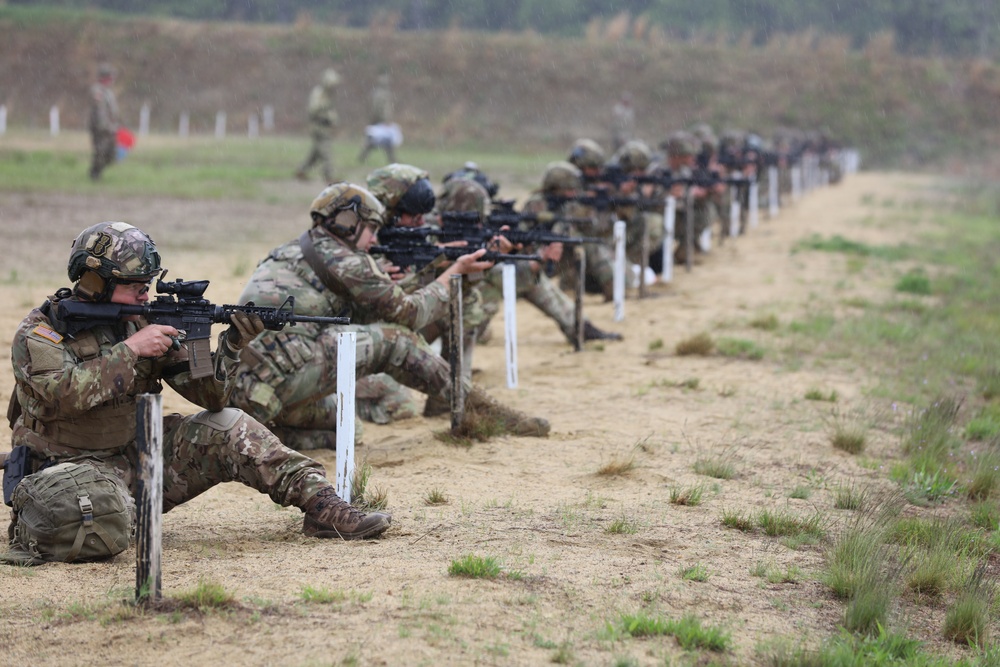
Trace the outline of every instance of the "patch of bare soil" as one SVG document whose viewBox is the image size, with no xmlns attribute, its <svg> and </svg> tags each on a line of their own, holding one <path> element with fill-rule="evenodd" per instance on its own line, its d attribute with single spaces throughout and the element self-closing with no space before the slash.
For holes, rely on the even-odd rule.
<svg viewBox="0 0 1000 667">
<path fill-rule="evenodd" d="M 106 563 L 18 568 L 0 565 L 0 639 L 7 664 L 341 664 L 389 665 L 546 664 L 563 645 L 575 664 L 608 664 L 621 655 L 648 666 L 683 653 L 672 638 L 613 639 L 605 624 L 642 609 L 676 619 L 687 613 L 733 632 L 732 663 L 753 664 L 757 644 L 781 636 L 813 644 L 836 631 L 843 607 L 816 579 L 823 562 L 823 543 L 790 549 L 776 538 L 723 528 L 722 511 L 784 510 L 806 519 L 818 511 L 828 532 L 835 532 L 848 513 L 833 509 L 833 491 L 844 482 L 889 487 L 885 474 L 830 446 L 828 424 L 831 404 L 803 400 L 808 389 L 836 390 L 840 411 L 869 408 L 865 392 L 876 370 L 851 366 L 807 345 L 794 346 L 787 324 L 817 312 L 849 313 L 850 298 L 887 299 L 894 278 L 869 268 L 851 275 L 841 254 L 790 252 L 796 242 L 811 234 L 838 235 L 871 243 L 897 243 L 908 232 L 905 222 L 871 225 L 872 199 L 914 197 L 917 177 L 863 173 L 809 196 L 739 239 L 715 248 L 690 274 L 680 270 L 673 285 L 654 287 L 654 298 L 626 301 L 624 322 L 614 323 L 612 305 L 588 298 L 587 312 L 599 326 L 624 333 L 625 340 L 572 352 L 555 326 L 525 302 L 518 305 L 519 387 L 506 389 L 501 325 L 496 321 L 493 340 L 475 351 L 476 379 L 499 399 L 553 422 L 549 439 L 506 437 L 464 448 L 444 444 L 433 435 L 447 427 L 447 420 L 416 418 L 396 425 L 364 427 L 364 443 L 356 453 L 375 467 L 373 483 L 388 489 L 394 524 L 382 540 L 354 543 L 314 540 L 300 535 L 301 514 L 237 484 L 223 485 L 164 516 L 163 592 L 170 597 L 207 579 L 221 584 L 242 601 L 238 609 L 206 613 L 130 612 L 116 603 L 134 586 L 134 550 Z M 212 279 L 209 296 L 218 303 L 235 300 L 254 263 L 272 247 L 298 234 L 306 219 L 303 212 L 255 204 L 0 194 L 0 229 L 6 256 L 1 277 L 0 353 L 8 363 L 12 332 L 28 309 L 65 282 L 66 249 L 78 230 L 101 219 L 126 219 L 151 232 L 173 277 Z M 676 342 L 701 332 L 755 341 L 766 352 L 759 361 L 673 355 Z M 506 573 L 494 581 L 449 577 L 449 563 L 467 554 L 497 558 Z M 804 572 L 796 583 L 769 584 L 749 572 L 761 560 Z M 886 430 L 874 430 L 867 455 L 876 460 L 893 457 L 896 441 Z M 737 475 L 728 481 L 694 472 L 698 460 L 731 461 Z M 329 604 L 305 603 L 300 593 L 305 586 L 344 592 L 343 599 Z M 671 505 L 671 489 L 704 488 L 700 506 Z M 705 582 L 683 580 L 679 569 L 700 564 L 709 572 Z M 754 328 L 750 321 L 773 313 L 781 325 L 775 332 Z M 621 475 L 599 475 L 602 466 L 631 459 L 634 465 Z M 9 370 L 0 372 L 0 401 L 9 399 L 13 381 Z M 449 503 L 430 507 L 424 500 L 433 489 L 444 493 Z M 167 410 L 193 409 L 167 390 Z M 811 490 L 808 500 L 788 498 L 797 485 Z M 324 450 L 317 457 L 332 469 L 336 454 Z"/>
</svg>

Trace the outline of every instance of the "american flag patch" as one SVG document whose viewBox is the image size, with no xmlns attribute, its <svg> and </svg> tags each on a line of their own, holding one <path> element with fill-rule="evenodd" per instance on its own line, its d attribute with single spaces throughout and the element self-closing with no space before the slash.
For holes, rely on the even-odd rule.
<svg viewBox="0 0 1000 667">
<path fill-rule="evenodd" d="M 31 333 L 45 339 L 50 341 L 55 344 L 60 344 L 63 340 L 63 336 L 45 325 L 40 324 L 33 329 Z"/>
</svg>

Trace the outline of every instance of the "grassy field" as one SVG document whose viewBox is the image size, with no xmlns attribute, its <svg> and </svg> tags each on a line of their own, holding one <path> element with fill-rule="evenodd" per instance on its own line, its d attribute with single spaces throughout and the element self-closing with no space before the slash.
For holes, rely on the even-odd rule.
<svg viewBox="0 0 1000 667">
<path fill-rule="evenodd" d="M 865 194 L 861 203 L 866 215 L 850 234 L 811 234 L 791 247 L 792 258 L 803 265 L 830 261 L 838 278 L 827 292 L 814 295 L 815 308 L 790 317 L 778 303 L 727 314 L 707 330 L 678 344 L 675 356 L 715 358 L 722 363 L 769 364 L 778 375 L 807 371 L 818 381 L 798 397 L 772 408 L 781 418 L 802 419 L 877 481 L 892 482 L 889 494 L 870 479 L 830 486 L 813 471 L 773 491 L 774 495 L 807 503 L 815 496 L 833 496 L 833 509 L 817 503 L 773 508 L 705 507 L 729 481 L 744 476 L 737 447 L 699 454 L 692 467 L 701 482 L 673 484 L 669 503 L 712 518 L 727 532 L 774 539 L 792 554 L 819 553 L 823 565 L 806 571 L 763 552 L 748 575 L 767 587 L 793 586 L 805 580 L 820 583 L 822 592 L 844 606 L 838 630 L 823 642 L 804 645 L 794 639 L 760 641 L 753 661 L 769 665 L 1000 665 L 998 581 L 1000 550 L 1000 275 L 1000 190 L 981 184 L 942 182 L 902 197 Z M 307 146 L 300 139 L 175 141 L 153 136 L 95 186 L 86 180 L 87 147 L 83 135 L 70 135 L 56 147 L 44 135 L 14 134 L 0 141 L 0 191 L 45 194 L 93 194 L 95 198 L 158 196 L 197 200 L 232 199 L 298 205 L 305 194 L 288 176 Z M 585 642 L 599 645 L 607 664 L 637 665 L 649 638 L 668 637 L 686 651 L 683 664 L 736 664 L 732 629 L 689 614 L 672 615 L 653 597 L 631 609 L 613 610 L 587 640 L 563 641 L 541 628 L 535 640 L 556 664 L 592 664 L 575 657 Z M 434 179 L 468 159 L 476 160 L 515 194 L 528 190 L 552 155 L 472 144 L 447 150 L 405 149 L 402 158 L 430 169 Z M 207 581 L 177 597 L 179 622 L 188 614 L 272 614 L 271 603 L 238 602 L 218 584 Z M 448 577 L 493 580 L 507 586 L 531 578 L 531 557 L 504 559 L 470 553 L 453 557 Z M 706 402 L 729 400 L 736 390 L 709 388 L 711 380 L 693 375 L 672 380 L 656 379 L 632 390 L 637 398 L 668 390 Z M 99 622 L 102 626 L 141 621 L 115 604 L 44 607 L 43 613 L 58 623 Z M 371 593 L 303 586 L 294 613 L 308 616 L 321 605 L 366 605 Z M 624 454 L 604 461 L 596 476 L 607 480 L 628 479 L 656 447 L 638 442 Z M 864 370 L 863 396 L 850 404 L 822 379 L 826 370 L 856 368 Z M 585 532 L 601 501 L 561 506 L 559 518 L 570 532 Z M 602 530 L 607 535 L 633 535 L 649 529 L 639 517 L 622 510 Z M 699 561 L 679 568 L 674 576 L 693 586 L 712 582 L 722 574 Z M 449 503 L 444 490 L 424 490 L 428 508 Z M 495 497 L 481 508 L 461 507 L 462 516 L 501 508 Z M 349 165 L 358 145 L 338 144 L 338 154 Z M 646 344 L 648 359 L 664 354 L 662 338 Z M 492 647 L 491 659 L 501 665 L 508 649 L 501 642 Z M 864 291 L 874 281 L 891 285 L 890 293 Z M 350 164 L 344 175 L 357 179 L 367 170 Z M 822 419 L 803 417 L 804 405 L 817 407 Z M 871 449 L 875 439 L 892 441 L 890 448 Z M 358 664 L 358 656 L 346 655 L 340 664 Z M 942 640 L 954 648 L 941 652 Z"/>
</svg>

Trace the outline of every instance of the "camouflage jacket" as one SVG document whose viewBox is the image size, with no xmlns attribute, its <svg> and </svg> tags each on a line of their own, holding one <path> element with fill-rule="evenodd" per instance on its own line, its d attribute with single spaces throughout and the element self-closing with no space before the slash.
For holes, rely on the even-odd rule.
<svg viewBox="0 0 1000 667">
<path fill-rule="evenodd" d="M 333 103 L 330 95 L 322 85 L 317 85 L 312 89 L 308 103 L 308 114 L 311 128 L 315 130 L 324 130 L 331 133 L 339 123 L 339 118 L 337 113 L 333 107 Z"/>
<path fill-rule="evenodd" d="M 355 249 L 318 227 L 309 231 L 317 254 L 327 269 L 327 281 L 337 287 L 336 293 L 327 288 L 305 259 L 297 239 L 275 249 L 259 264 L 240 297 L 240 304 L 250 300 L 261 306 L 279 306 L 289 294 L 295 297 L 295 309 L 298 314 L 325 316 L 349 316 L 353 325 L 386 322 L 402 325 L 416 331 L 435 321 L 448 315 L 449 294 L 447 288 L 436 281 L 409 293 L 382 271 L 370 254 Z"/>
<path fill-rule="evenodd" d="M 71 456 L 93 450 L 117 450 L 134 441 L 136 425 L 136 397 L 142 393 L 160 393 L 163 379 L 186 399 L 210 410 L 221 410 L 227 403 L 238 360 L 223 354 L 215 354 L 215 375 L 194 380 L 186 370 L 187 352 L 183 349 L 155 359 L 139 357 L 122 341 L 146 324 L 129 322 L 113 326 L 96 326 L 71 336 L 50 311 L 51 300 L 34 310 L 19 324 L 13 340 L 12 361 L 16 388 L 12 416 L 21 411 L 13 423 L 13 445 L 25 444 L 48 456 Z"/>
<path fill-rule="evenodd" d="M 388 123 L 392 121 L 393 113 L 393 105 L 392 94 L 388 87 L 382 86 L 377 86 L 373 89 L 371 101 L 371 114 L 370 118 L 371 124 L 377 124 Z"/>
<path fill-rule="evenodd" d="M 109 133 L 117 131 L 120 123 L 120 116 L 115 94 L 111 88 L 96 82 L 91 86 L 90 93 L 91 102 L 90 107 L 89 128 L 91 132 L 98 132 Z"/>
</svg>

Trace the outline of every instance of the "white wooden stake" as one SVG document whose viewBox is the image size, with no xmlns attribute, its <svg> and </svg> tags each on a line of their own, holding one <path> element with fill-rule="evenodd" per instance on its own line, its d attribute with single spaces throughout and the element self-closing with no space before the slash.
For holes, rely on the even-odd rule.
<svg viewBox="0 0 1000 667">
<path fill-rule="evenodd" d="M 617 219 L 613 227 L 613 234 L 615 255 L 613 281 L 614 315 L 613 320 L 620 323 L 624 318 L 624 310 L 626 270 L 625 246 L 626 240 L 626 222 Z"/>
<path fill-rule="evenodd" d="M 350 504 L 352 496 L 352 485 L 355 467 L 354 452 L 356 400 L 355 396 L 356 376 L 356 331 L 338 332 L 337 369 L 337 414 L 336 437 L 336 458 L 337 466 L 335 488 L 337 495 Z"/>
<path fill-rule="evenodd" d="M 248 139 L 254 139 L 258 138 L 260 133 L 259 128 L 259 121 L 256 112 L 252 112 L 248 117 Z"/>
<path fill-rule="evenodd" d="M 138 132 L 140 136 L 146 136 L 149 134 L 150 116 L 150 106 L 148 102 L 144 102 L 140 110 L 139 127 Z"/>
<path fill-rule="evenodd" d="M 6 133 L 7 123 L 7 109 L 6 105 L 0 105 L 0 137 Z"/>
<path fill-rule="evenodd" d="M 50 109 L 49 115 L 50 135 L 53 137 L 58 136 L 60 131 L 60 125 L 59 108 L 54 105 Z"/>
<path fill-rule="evenodd" d="M 796 202 L 800 200 L 802 195 L 802 166 L 797 164 L 791 167 L 791 192 L 792 200 Z"/>
<path fill-rule="evenodd" d="M 754 179 L 749 186 L 748 209 L 749 207 L 749 228 L 755 228 L 758 226 L 759 218 L 759 205 L 758 182 Z"/>
<path fill-rule="evenodd" d="M 270 132 L 274 130 L 274 108 L 270 105 L 265 105 L 262 110 L 262 120 L 263 130 L 266 132 Z"/>
<path fill-rule="evenodd" d="M 675 236 L 676 198 L 668 194 L 665 201 L 664 220 L 664 234 L 662 252 L 662 268 L 661 281 L 665 283 L 671 282 L 673 277 L 673 255 Z"/>
<path fill-rule="evenodd" d="M 504 304 L 506 372 L 508 388 L 516 388 L 518 384 L 517 337 L 516 314 L 516 267 L 511 263 L 504 263 L 502 270 L 502 288 Z"/>
<path fill-rule="evenodd" d="M 225 138 L 226 132 L 226 127 L 227 115 L 225 111 L 218 111 L 216 116 L 215 129 L 215 138 L 219 140 Z"/>
<path fill-rule="evenodd" d="M 178 133 L 181 138 L 187 138 L 189 134 L 190 119 L 188 111 L 185 111 L 180 114 L 179 120 Z"/>
</svg>

